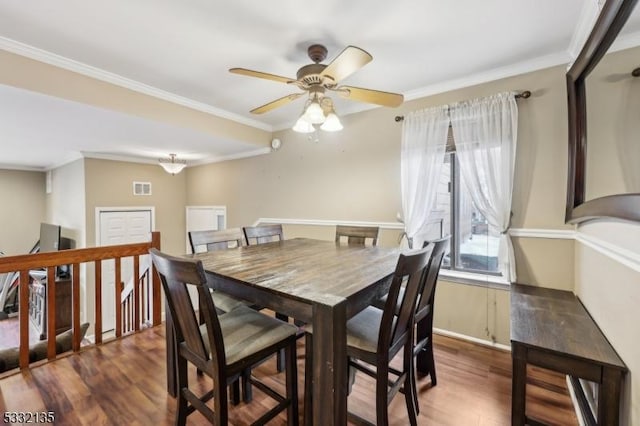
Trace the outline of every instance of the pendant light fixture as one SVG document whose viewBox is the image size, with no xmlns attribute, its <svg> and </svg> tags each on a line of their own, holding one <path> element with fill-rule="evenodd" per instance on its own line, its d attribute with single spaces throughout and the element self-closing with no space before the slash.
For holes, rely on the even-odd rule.
<svg viewBox="0 0 640 426">
<path fill-rule="evenodd" d="M 186 161 L 177 159 L 175 154 L 171 153 L 173 154 L 169 154 L 169 158 L 159 159 L 159 164 L 168 174 L 174 175 L 180 173 L 186 166 Z"/>
</svg>

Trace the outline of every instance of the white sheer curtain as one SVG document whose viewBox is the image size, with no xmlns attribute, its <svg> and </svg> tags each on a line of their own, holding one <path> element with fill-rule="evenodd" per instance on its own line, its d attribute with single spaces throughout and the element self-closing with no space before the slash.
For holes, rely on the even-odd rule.
<svg viewBox="0 0 640 426">
<path fill-rule="evenodd" d="M 450 110 L 451 122 L 462 179 L 467 188 L 476 207 L 484 216 L 493 230 L 499 232 L 499 270 L 505 279 L 513 283 L 516 279 L 515 263 L 512 242 L 507 232 L 510 226 L 513 183 L 517 137 L 517 104 L 513 93 L 502 93 L 486 98 L 468 101 L 452 105 Z"/>
<path fill-rule="evenodd" d="M 441 106 L 413 112 L 405 116 L 403 123 L 401 154 L 401 182 L 402 202 L 405 230 L 410 246 L 417 248 L 422 246 L 421 236 L 426 232 L 430 214 L 434 207 L 439 180 L 444 158 L 449 123 L 448 106 Z"/>
</svg>

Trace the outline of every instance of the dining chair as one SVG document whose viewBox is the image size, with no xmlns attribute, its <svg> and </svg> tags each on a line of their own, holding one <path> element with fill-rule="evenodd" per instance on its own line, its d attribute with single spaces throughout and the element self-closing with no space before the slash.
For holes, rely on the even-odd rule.
<svg viewBox="0 0 640 426">
<path fill-rule="evenodd" d="M 188 231 L 188 237 L 192 253 L 196 253 L 204 251 L 212 251 L 223 250 L 244 245 L 244 236 L 241 228 L 232 228 L 223 230 L 212 230 Z M 211 293 L 214 299 L 216 308 L 219 313 L 228 312 L 242 305 L 249 305 L 249 302 L 243 301 L 223 292 L 212 290 Z"/>
<path fill-rule="evenodd" d="M 248 226 L 243 228 L 246 243 L 249 245 L 261 244 L 276 241 L 282 241 L 284 237 L 282 226 L 281 224 L 270 224 L 272 225 Z"/>
<path fill-rule="evenodd" d="M 437 282 L 442 263 L 448 247 L 451 236 L 448 235 L 440 239 L 424 242 L 424 247 L 432 245 L 433 249 L 425 282 L 423 289 L 418 296 L 414 321 L 416 325 L 413 353 L 414 359 L 420 354 L 425 353 L 425 357 L 418 358 L 418 364 L 417 366 L 419 371 L 426 371 L 431 380 L 432 387 L 437 385 L 436 369 L 433 348 L 433 321 L 435 294 Z M 416 398 L 415 404 L 417 413 L 419 413 L 419 406 L 417 398 L 417 392 L 416 375 L 412 374 L 412 380 L 413 394 Z M 380 309 L 384 309 L 388 296 L 384 296 L 373 304 Z M 396 305 L 396 312 L 399 312 L 400 306 Z M 405 291 L 402 286 L 400 292 Z"/>
<path fill-rule="evenodd" d="M 208 252 L 240 247 L 244 245 L 245 240 L 243 232 L 240 228 L 231 228 L 222 230 L 211 230 L 189 231 L 188 236 L 192 253 L 197 253 L 203 251 L 208 251 Z M 223 313 L 228 312 L 240 306 L 248 306 L 253 309 L 260 310 L 261 306 L 254 305 L 249 302 L 236 298 L 224 292 L 214 290 L 210 288 L 211 295 L 214 300 L 214 304 L 218 313 Z M 250 369 L 242 374 L 242 384 L 243 402 L 250 402 L 252 399 L 252 392 L 251 385 L 249 381 L 250 373 Z M 232 392 L 232 402 L 235 404 L 239 403 L 239 383 L 234 382 Z M 206 279 L 213 279 L 208 274 Z M 202 324 L 202 317 L 199 322 Z M 197 373 L 201 373 L 199 369 Z"/>
<path fill-rule="evenodd" d="M 367 240 L 370 240 L 372 246 L 376 246 L 378 241 L 379 227 L 352 226 L 336 225 L 335 242 L 340 243 L 345 239 L 348 245 L 366 245 Z"/>
<path fill-rule="evenodd" d="M 242 227 L 247 245 L 254 245 L 284 240 L 284 236 L 282 226 L 281 224 L 273 224 L 269 225 L 251 226 Z M 280 373 L 285 368 L 283 354 L 278 354 L 276 363 L 277 365 L 277 369 Z M 278 312 L 275 313 L 276 318 L 285 322 L 288 322 L 289 318 L 288 316 Z M 300 333 L 300 337 L 304 334 Z M 297 323 L 299 325 L 303 324 Z"/>
<path fill-rule="evenodd" d="M 296 327 L 243 306 L 221 315 L 217 314 L 214 301 L 208 294 L 207 280 L 201 261 L 170 256 L 152 248 L 149 252 L 162 284 L 174 327 L 176 346 L 177 383 L 178 387 L 176 425 L 184 425 L 188 415 L 197 410 L 212 424 L 228 425 L 227 385 L 237 380 L 243 371 L 258 364 L 281 349 L 285 350 L 286 365 L 285 392 L 284 396 L 252 376 L 251 383 L 276 400 L 277 404 L 252 424 L 264 424 L 286 409 L 288 425 L 298 425 L 297 371 L 296 366 Z M 199 396 L 188 386 L 188 363 L 193 364 L 213 380 L 213 389 Z M 204 315 L 205 324 L 199 325 L 188 291 L 191 286 L 198 290 Z M 213 398 L 213 409 L 205 404 Z"/>
<path fill-rule="evenodd" d="M 405 254 L 400 254 L 391 283 L 384 311 L 371 306 L 366 308 L 347 321 L 346 329 L 348 365 L 376 379 L 376 425 L 388 425 L 388 405 L 400 389 L 404 388 L 406 405 L 410 424 L 417 425 L 415 403 L 416 399 L 412 394 L 414 389 L 411 385 L 413 351 L 413 324 L 417 298 L 424 286 L 433 245 Z M 312 405 L 313 344 L 322 344 L 322 342 L 313 342 L 313 328 L 308 326 L 306 335 L 305 380 L 305 423 L 310 424 L 313 418 Z M 402 349 L 403 353 L 402 371 L 389 366 L 390 362 Z M 359 423 L 370 423 L 359 416 L 349 412 L 349 419 Z M 406 282 L 404 291 L 400 291 L 403 283 Z M 396 313 L 396 307 L 399 303 L 400 311 Z M 397 378 L 390 380 L 389 374 Z"/>
</svg>

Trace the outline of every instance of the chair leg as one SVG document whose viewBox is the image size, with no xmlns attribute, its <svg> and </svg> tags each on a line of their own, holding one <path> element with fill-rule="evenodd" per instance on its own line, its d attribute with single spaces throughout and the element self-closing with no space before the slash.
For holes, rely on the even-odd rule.
<svg viewBox="0 0 640 426">
<path fill-rule="evenodd" d="M 388 373 L 388 362 L 383 365 L 378 365 L 376 369 L 376 425 L 382 425 L 386 426 L 389 424 L 388 415 Z"/>
<path fill-rule="evenodd" d="M 188 382 L 187 363 L 185 359 L 179 356 L 176 361 L 177 375 L 177 405 L 176 420 L 175 422 L 176 426 L 184 426 L 186 423 L 188 404 L 183 392 L 183 389 L 188 389 Z"/>
<path fill-rule="evenodd" d="M 238 379 L 233 382 L 233 383 L 229 385 L 230 389 L 231 397 L 231 403 L 234 405 L 238 405 L 240 402 L 240 380 Z"/>
<path fill-rule="evenodd" d="M 313 339 L 311 335 L 307 333 L 305 336 L 305 368 L 304 372 L 305 376 L 304 381 L 304 424 L 308 426 L 312 425 L 313 412 L 312 401 L 313 377 L 313 364 L 312 360 L 313 346 Z"/>
<path fill-rule="evenodd" d="M 227 386 L 220 386 L 220 388 L 215 390 L 214 401 L 214 411 L 213 416 L 215 421 L 214 424 L 219 425 L 228 425 L 228 419 Z M 226 379 L 224 381 L 221 376 L 217 382 L 218 383 L 225 383 Z M 215 379 L 213 383 L 216 383 Z"/>
<path fill-rule="evenodd" d="M 285 369 L 285 367 L 284 350 L 279 350 L 281 351 L 278 351 L 276 359 L 277 359 L 277 371 L 282 373 Z M 285 322 L 288 322 L 289 318 L 288 316 L 277 312 L 276 311 L 275 316 L 276 318 Z"/>
<path fill-rule="evenodd" d="M 415 365 L 412 363 L 411 369 L 411 373 L 410 384 L 411 390 L 410 392 L 412 396 L 415 409 L 416 416 L 420 413 L 420 409 L 419 404 L 417 388 L 416 375 Z M 405 397 L 409 397 L 408 396 L 405 392 Z"/>
<path fill-rule="evenodd" d="M 287 422 L 288 426 L 297 426 L 299 423 L 297 377 L 297 373 L 296 340 L 294 339 L 290 345 L 285 349 L 286 375 L 286 392 L 287 398 L 291 401 L 287 409 Z"/>
<path fill-rule="evenodd" d="M 427 355 L 429 366 L 429 374 L 431 379 L 431 383 L 432 387 L 437 386 L 437 380 L 435 362 L 434 357 L 432 336 L 430 336 L 427 344 L 424 349 L 427 353 Z"/>
<path fill-rule="evenodd" d="M 247 369 L 242 372 L 241 378 L 242 382 L 243 400 L 246 403 L 251 402 L 252 398 L 252 386 L 250 380 L 251 373 L 251 369 Z"/>
<path fill-rule="evenodd" d="M 413 351 L 412 345 L 408 345 L 405 350 L 404 359 L 404 370 L 406 375 L 403 386 L 405 395 L 404 394 L 408 414 L 411 426 L 417 425 L 417 416 L 419 413 L 419 403 L 417 395 L 417 389 L 415 375 L 415 369 Z"/>
</svg>

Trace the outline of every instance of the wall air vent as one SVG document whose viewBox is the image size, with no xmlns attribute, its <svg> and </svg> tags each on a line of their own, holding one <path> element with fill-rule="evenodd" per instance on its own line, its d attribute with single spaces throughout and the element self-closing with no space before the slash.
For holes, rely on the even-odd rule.
<svg viewBox="0 0 640 426">
<path fill-rule="evenodd" d="M 151 183 L 149 182 L 135 182 L 134 180 L 133 185 L 133 194 L 136 195 L 151 195 L 152 193 Z"/>
</svg>

